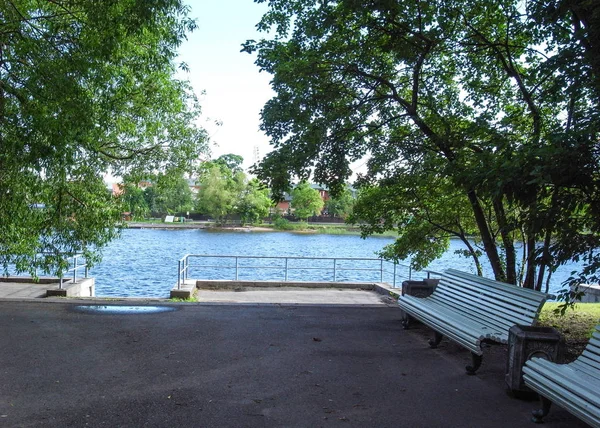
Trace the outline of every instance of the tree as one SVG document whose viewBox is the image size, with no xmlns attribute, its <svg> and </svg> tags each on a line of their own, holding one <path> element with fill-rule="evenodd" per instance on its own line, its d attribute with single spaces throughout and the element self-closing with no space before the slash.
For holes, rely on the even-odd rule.
<svg viewBox="0 0 600 428">
<path fill-rule="evenodd" d="M 252 179 L 247 182 L 239 196 L 236 205 L 236 213 L 240 215 L 242 225 L 249 223 L 256 223 L 268 215 L 272 202 L 270 198 L 268 189 L 262 187 L 257 179 Z"/>
<path fill-rule="evenodd" d="M 164 174 L 159 174 L 156 179 L 153 187 L 153 204 L 154 212 L 158 213 L 162 215 L 169 214 L 183 213 L 192 209 L 194 204 L 191 191 L 185 178 L 179 174 L 174 175 Z"/>
<path fill-rule="evenodd" d="M 420 270 L 427 267 L 430 262 L 442 256 L 448 248 L 450 239 L 459 238 L 466 248 L 461 254 L 471 258 L 479 275 L 483 272 L 481 261 L 482 250 L 471 238 L 477 234 L 477 228 L 472 218 L 468 199 L 449 182 L 443 183 L 428 181 L 413 184 L 414 176 L 407 176 L 387 185 L 363 187 L 360 193 L 348 222 L 361 224 L 363 236 L 379 233 L 394 229 L 398 231 L 398 237 L 394 243 L 384 248 L 380 255 L 387 259 L 402 260 L 413 254 L 411 262 L 414 269 Z"/>
<path fill-rule="evenodd" d="M 556 2 L 530 2 L 524 11 L 521 1 L 502 0 L 448 2 L 370 1 L 310 2 L 290 0 L 270 2 L 270 10 L 259 23 L 259 29 L 276 34 L 271 40 L 248 41 L 244 47 L 247 52 L 258 52 L 257 66 L 273 75 L 272 85 L 277 95 L 262 110 L 262 128 L 271 138 L 275 148 L 255 169 L 259 177 L 273 187 L 276 196 L 287 189 L 294 175 L 306 179 L 311 173 L 336 194 L 351 174 L 350 162 L 368 156 L 368 172 L 359 179 L 357 187 L 381 189 L 392 209 L 380 212 L 386 228 L 394 228 L 393 216 L 410 218 L 411 206 L 390 197 L 389 190 L 399 185 L 408 202 L 428 187 L 432 194 L 457 197 L 461 215 L 429 198 L 418 197 L 419 220 L 430 214 L 431 221 L 419 221 L 427 238 L 435 240 L 452 217 L 462 222 L 451 227 L 453 232 L 474 228 L 496 279 L 538 289 L 548 284 L 553 269 L 600 246 L 600 196 L 598 136 L 599 118 L 597 58 L 588 48 L 597 45 L 598 8 L 584 0 L 558 6 L 554 13 L 543 6 Z M 416 254 L 417 265 L 436 255 L 420 240 L 400 238 L 387 255 Z M 368 214 L 365 204 L 362 214 L 372 222 L 364 230 L 369 233 L 382 218 Z M 571 13 L 577 6 L 594 12 L 594 17 Z M 519 260 L 516 242 L 523 243 L 523 259 Z"/>
<path fill-rule="evenodd" d="M 144 174 L 181 166 L 206 148 L 206 133 L 192 125 L 200 110 L 187 82 L 174 79 L 176 49 L 195 23 L 187 17 L 188 9 L 180 0 L 120 1 L 101 2 L 93 0 L 45 1 L 9 0 L 0 4 L 0 211 L 0 262 L 6 267 L 15 263 L 18 271 L 34 272 L 38 266 L 59 273 L 66 268 L 59 255 L 83 251 L 91 265 L 98 260 L 101 248 L 117 235 L 121 209 L 119 201 L 110 196 L 103 182 L 103 175 L 109 170 L 115 175 Z M 37 257 L 42 252 L 48 257 Z"/>
<path fill-rule="evenodd" d="M 294 211 L 295 216 L 301 219 L 305 220 L 310 216 L 319 215 L 324 206 L 324 202 L 317 190 L 312 188 L 307 182 L 302 181 L 291 190 L 291 207 Z"/>
<path fill-rule="evenodd" d="M 200 190 L 197 196 L 196 204 L 198 210 L 214 217 L 218 223 L 223 223 L 228 215 L 238 214 L 242 224 L 257 222 L 268 214 L 271 203 L 267 189 L 261 187 L 256 179 L 249 180 L 241 168 L 244 159 L 240 156 L 233 154 L 221 155 L 215 160 L 204 162 L 200 167 Z"/>
<path fill-rule="evenodd" d="M 339 193 L 330 197 L 325 203 L 325 208 L 330 215 L 345 218 L 351 213 L 354 203 L 354 199 L 350 191 L 347 187 L 342 189 Z"/>
<path fill-rule="evenodd" d="M 231 188 L 231 181 L 223 175 L 222 170 L 219 166 L 212 164 L 208 168 L 199 180 L 200 188 L 196 197 L 196 210 L 209 215 L 215 219 L 218 224 L 223 223 L 227 215 L 231 213 L 235 201 L 234 194 Z"/>
<path fill-rule="evenodd" d="M 124 211 L 131 213 L 134 219 L 141 219 L 147 217 L 150 211 L 150 209 L 144 194 L 144 190 L 133 184 L 127 184 L 122 187 L 123 192 L 121 199 L 124 207 Z"/>
</svg>

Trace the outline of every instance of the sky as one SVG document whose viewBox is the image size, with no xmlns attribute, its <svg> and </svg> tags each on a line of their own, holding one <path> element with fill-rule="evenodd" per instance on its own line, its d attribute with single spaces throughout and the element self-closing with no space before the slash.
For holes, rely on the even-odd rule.
<svg viewBox="0 0 600 428">
<path fill-rule="evenodd" d="M 268 100 L 274 96 L 269 84 L 272 75 L 263 72 L 254 64 L 255 56 L 240 51 L 244 42 L 249 39 L 258 39 L 264 36 L 254 28 L 267 9 L 265 4 L 257 4 L 250 0 L 186 0 L 191 7 L 190 17 L 197 19 L 198 27 L 179 48 L 179 61 L 185 62 L 189 68 L 189 72 L 182 76 L 190 81 L 199 100 L 202 110 L 202 116 L 199 125 L 206 129 L 210 135 L 212 158 L 229 153 L 240 155 L 244 158 L 243 168 L 247 168 L 255 162 L 255 150 L 258 149 L 258 159 L 262 158 L 270 149 L 268 137 L 259 130 L 261 109 Z M 216 120 L 223 124 L 219 126 L 215 125 Z"/>
</svg>

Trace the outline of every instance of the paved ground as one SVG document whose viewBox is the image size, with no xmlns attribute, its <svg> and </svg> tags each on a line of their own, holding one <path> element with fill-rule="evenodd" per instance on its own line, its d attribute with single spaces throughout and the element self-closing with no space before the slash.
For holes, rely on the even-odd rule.
<svg viewBox="0 0 600 428">
<path fill-rule="evenodd" d="M 327 303 L 361 305 L 396 305 L 395 301 L 388 295 L 383 295 L 371 290 L 323 288 L 278 287 L 280 288 L 264 288 L 248 289 L 243 291 L 221 290 L 211 290 L 201 289 L 196 292 L 197 299 L 201 302 L 253 303 L 277 303 L 322 304 Z"/>
<path fill-rule="evenodd" d="M 464 367 L 469 361 L 469 353 L 445 341 L 434 351 L 425 344 L 429 334 L 423 326 L 407 331 L 401 330 L 399 308 L 386 306 L 179 304 L 175 311 L 155 314 L 94 314 L 77 311 L 75 302 L 37 302 L 0 301 L 0 427 L 327 427 L 533 427 L 528 414 L 538 403 L 517 400 L 506 395 L 503 378 L 505 358 L 502 347 L 489 349 L 478 376 L 465 376 Z M 580 427 L 584 425 L 562 409 L 553 407 L 545 427 Z"/>
<path fill-rule="evenodd" d="M 0 282 L 0 299 L 19 299 L 38 298 L 42 298 L 46 296 L 47 289 L 56 287 L 56 284 L 42 284 L 28 283 L 6 282 Z"/>
</svg>

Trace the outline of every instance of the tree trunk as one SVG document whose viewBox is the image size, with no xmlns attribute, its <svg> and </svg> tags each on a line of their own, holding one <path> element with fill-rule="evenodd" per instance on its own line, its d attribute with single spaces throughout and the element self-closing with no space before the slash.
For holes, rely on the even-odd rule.
<svg viewBox="0 0 600 428">
<path fill-rule="evenodd" d="M 513 238 L 511 233 L 513 229 L 508 224 L 506 217 L 504 207 L 500 196 L 494 199 L 493 204 L 496 217 L 499 227 L 506 255 L 506 282 L 512 284 L 517 284 L 516 257 L 515 248 Z"/>
<path fill-rule="evenodd" d="M 550 209 L 545 219 L 545 237 L 542 252 L 542 256 L 539 265 L 538 277 L 536 282 L 535 289 L 541 291 L 544 280 L 544 276 L 546 267 L 551 267 L 551 257 L 549 247 L 551 243 L 551 239 L 554 228 L 554 213 L 559 209 L 558 204 L 559 187 L 555 187 L 552 195 Z"/>
<path fill-rule="evenodd" d="M 480 203 L 474 190 L 468 190 L 467 195 L 471 204 L 476 222 L 480 233 L 486 254 L 487 255 L 493 270 L 495 278 L 498 281 L 506 282 L 506 276 L 498 253 L 497 248 L 489 228 L 487 220 Z"/>
<path fill-rule="evenodd" d="M 526 264 L 526 274 L 525 279 L 523 283 L 523 288 L 535 289 L 535 243 L 536 245 L 535 237 L 530 235 L 527 239 L 527 245 L 526 249 L 527 253 Z"/>
</svg>

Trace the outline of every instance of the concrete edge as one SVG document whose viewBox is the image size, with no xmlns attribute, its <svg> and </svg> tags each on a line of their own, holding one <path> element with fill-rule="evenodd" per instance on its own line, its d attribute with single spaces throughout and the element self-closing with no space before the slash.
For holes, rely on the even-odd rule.
<svg viewBox="0 0 600 428">
<path fill-rule="evenodd" d="M 245 281 L 223 280 L 206 280 L 186 279 L 178 287 L 176 283 L 170 291 L 170 298 L 187 299 L 191 299 L 201 290 L 211 290 L 248 291 L 253 289 L 284 288 L 300 288 L 319 289 L 328 288 L 343 289 L 366 290 L 374 291 L 381 295 L 390 296 L 396 300 L 401 293 L 401 288 L 394 287 L 390 284 L 382 282 L 377 283 L 369 282 L 355 282 L 351 283 L 295 281 L 294 282 L 274 281 Z"/>
<path fill-rule="evenodd" d="M 383 295 L 388 295 L 395 299 L 396 299 L 401 295 L 402 289 L 401 287 L 394 287 L 388 283 L 377 283 L 373 284 L 373 290 Z"/>
<path fill-rule="evenodd" d="M 196 287 L 200 290 L 228 290 L 243 291 L 244 289 L 263 288 L 325 288 L 375 290 L 375 284 L 371 282 L 354 282 L 350 283 L 330 282 L 296 281 L 246 281 L 224 280 L 198 280 L 188 279 L 182 287 L 190 282 L 194 282 Z"/>
<path fill-rule="evenodd" d="M 177 284 L 171 289 L 170 294 L 170 299 L 182 299 L 186 300 L 194 297 L 197 291 L 197 287 L 195 282 L 191 280 L 187 280 L 182 283 L 178 288 Z"/>
<path fill-rule="evenodd" d="M 63 282 L 62 289 L 57 285 L 53 288 L 46 290 L 46 297 L 95 297 L 95 278 L 82 278 L 74 282 L 70 280 Z"/>
</svg>

